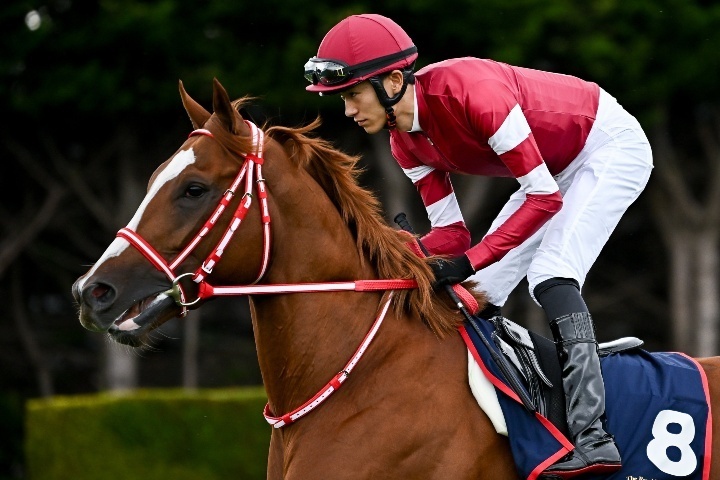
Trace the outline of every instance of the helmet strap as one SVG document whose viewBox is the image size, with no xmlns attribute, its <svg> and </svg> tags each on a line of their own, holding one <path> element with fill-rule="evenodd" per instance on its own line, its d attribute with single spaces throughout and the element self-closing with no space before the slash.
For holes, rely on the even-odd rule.
<svg viewBox="0 0 720 480">
<path fill-rule="evenodd" d="M 403 71 L 403 83 L 399 92 L 391 97 L 387 93 L 383 85 L 382 79 L 380 75 L 376 75 L 367 79 L 373 87 L 381 104 L 385 108 L 387 119 L 385 128 L 390 129 L 394 129 L 396 126 L 396 117 L 394 111 L 393 106 L 397 104 L 406 92 L 408 84 L 414 83 L 414 75 L 412 69 L 410 68 Z"/>
</svg>

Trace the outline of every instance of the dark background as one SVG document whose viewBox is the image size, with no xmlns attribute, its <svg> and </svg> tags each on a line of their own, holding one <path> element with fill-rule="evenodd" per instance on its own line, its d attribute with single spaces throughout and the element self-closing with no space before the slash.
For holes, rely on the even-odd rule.
<svg viewBox="0 0 720 480">
<path fill-rule="evenodd" d="M 0 8 L 0 240 L 0 296 L 5 306 L 0 321 L 0 478 L 23 478 L 22 439 L 23 404 L 26 398 L 151 387 L 207 388 L 261 383 L 245 299 L 218 299 L 189 320 L 169 322 L 156 337 L 153 349 L 134 351 L 109 344 L 104 337 L 81 329 L 70 293 L 71 283 L 88 269 L 132 216 L 153 170 L 176 150 L 191 128 L 176 91 L 179 78 L 193 97 L 209 108 L 213 77 L 220 79 L 232 97 L 256 96 L 251 113 L 260 120 L 294 127 L 322 115 L 320 134 L 348 152 L 363 155 L 363 184 L 377 192 L 386 206 L 388 222 L 400 209 L 407 212 L 419 232 L 429 228 L 419 198 L 390 157 L 384 132 L 371 138 L 343 117 L 340 99 L 307 94 L 301 69 L 329 28 L 348 14 L 366 12 L 386 14 L 404 27 L 420 49 L 419 66 L 446 58 L 469 55 L 573 75 L 598 83 L 640 120 L 652 142 L 657 167 L 646 191 L 625 215 L 587 280 L 584 292 L 603 341 L 626 334 L 642 337 L 650 350 L 681 350 L 697 356 L 717 353 L 718 230 L 720 209 L 720 117 L 718 112 L 720 61 L 720 4 L 696 0 L 560 0 L 356 1 L 340 6 L 334 1 L 267 0 L 261 3 L 185 0 L 54 0 L 4 2 Z M 516 184 L 512 181 L 457 178 L 456 185 L 465 216 L 477 242 Z M 533 328 L 546 328 L 522 283 L 507 305 L 506 315 Z"/>
</svg>

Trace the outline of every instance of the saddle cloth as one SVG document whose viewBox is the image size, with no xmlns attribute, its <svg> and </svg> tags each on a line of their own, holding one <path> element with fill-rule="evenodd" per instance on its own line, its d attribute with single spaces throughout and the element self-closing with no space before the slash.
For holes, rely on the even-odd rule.
<svg viewBox="0 0 720 480">
<path fill-rule="evenodd" d="M 627 352 L 611 354 L 600 359 L 606 390 L 607 431 L 614 436 L 623 459 L 623 469 L 610 475 L 598 476 L 584 476 L 582 480 L 670 480 L 674 479 L 709 480 L 711 453 L 711 421 L 707 380 L 703 370 L 693 359 L 678 353 L 651 353 L 638 348 Z M 473 391 L 498 432 L 508 436 L 518 472 L 524 479 L 535 480 L 544 470 L 573 449 L 572 444 L 556 426 L 541 414 L 527 410 L 506 382 L 484 344 L 468 323 L 459 329 L 469 351 L 469 374 Z M 489 321 L 476 319 L 486 338 L 490 338 L 495 326 Z M 484 378 L 479 378 L 477 368 Z"/>
</svg>

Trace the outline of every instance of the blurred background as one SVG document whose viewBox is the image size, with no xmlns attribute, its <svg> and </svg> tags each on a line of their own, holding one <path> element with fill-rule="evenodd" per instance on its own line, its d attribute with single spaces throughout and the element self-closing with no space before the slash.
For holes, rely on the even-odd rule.
<svg viewBox="0 0 720 480">
<path fill-rule="evenodd" d="M 220 299 L 185 319 L 166 323 L 151 349 L 131 352 L 81 328 L 70 293 L 71 284 L 97 259 L 141 202 L 151 172 L 180 146 L 192 128 L 177 94 L 179 78 L 193 97 L 210 109 L 213 76 L 221 80 L 231 97 L 256 96 L 250 112 L 257 121 L 296 127 L 322 116 L 320 134 L 348 152 L 362 155 L 364 184 L 382 198 L 389 223 L 397 212 L 406 211 L 418 232 L 429 227 L 417 193 L 390 156 L 386 132 L 370 137 L 343 116 L 341 99 L 307 94 L 301 69 L 329 28 L 349 14 L 367 12 L 386 14 L 404 27 L 419 48 L 418 66 L 456 56 L 486 57 L 516 65 L 574 75 L 598 83 L 639 119 L 652 142 L 656 167 L 646 191 L 626 214 L 588 277 L 584 292 L 602 341 L 629 334 L 642 337 L 650 350 L 679 350 L 698 356 L 718 354 L 718 239 L 720 219 L 720 3 L 707 0 L 428 0 L 398 1 L 265 0 L 261 2 L 196 0 L 10 0 L 0 4 L 0 299 L 0 478 L 25 478 L 22 449 L 24 403 L 29 398 L 158 387 L 202 388 L 261 384 L 246 299 Z M 477 242 L 516 185 L 515 181 L 454 178 L 464 215 Z M 519 323 L 543 332 L 544 318 L 521 283 L 503 313 Z"/>
</svg>

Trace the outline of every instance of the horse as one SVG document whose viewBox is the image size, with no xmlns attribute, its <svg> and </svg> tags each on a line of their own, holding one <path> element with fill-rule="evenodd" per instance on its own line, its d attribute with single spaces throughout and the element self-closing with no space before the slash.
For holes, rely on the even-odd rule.
<svg viewBox="0 0 720 480">
<path fill-rule="evenodd" d="M 298 128 L 275 126 L 260 129 L 240 115 L 248 97 L 231 102 L 225 88 L 215 79 L 213 89 L 213 114 L 190 97 L 180 81 L 180 97 L 195 130 L 176 152 L 152 174 L 146 196 L 130 222 L 101 257 L 72 287 L 82 325 L 91 331 L 109 333 L 117 342 L 143 347 L 154 329 L 219 295 L 249 294 L 257 355 L 268 400 L 265 415 L 273 427 L 268 454 L 268 479 L 394 479 L 398 478 L 502 480 L 519 479 L 507 438 L 498 434 L 468 387 L 467 348 L 457 331 L 463 316 L 442 296 L 434 294 L 429 260 L 414 253 L 407 234 L 386 224 L 378 199 L 358 182 L 358 156 L 347 155 L 313 133 L 320 120 Z M 707 375 L 711 398 L 713 438 L 720 438 L 720 357 L 697 359 Z M 720 478 L 720 455 L 713 455 L 710 478 Z M 475 300 L 483 307 L 483 295 L 469 285 Z"/>
</svg>

